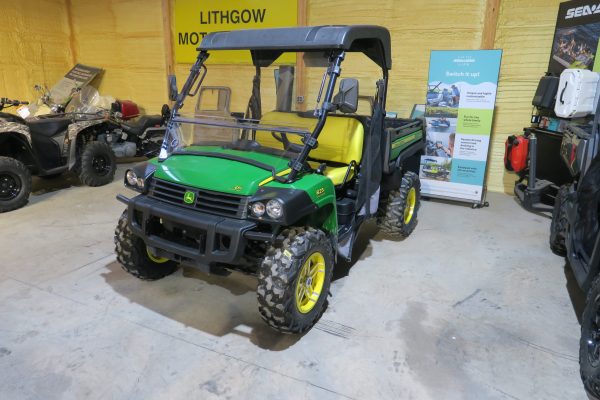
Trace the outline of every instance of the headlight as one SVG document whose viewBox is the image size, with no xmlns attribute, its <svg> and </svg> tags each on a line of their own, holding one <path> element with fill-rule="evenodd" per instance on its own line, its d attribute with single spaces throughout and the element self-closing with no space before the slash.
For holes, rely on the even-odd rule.
<svg viewBox="0 0 600 400">
<path fill-rule="evenodd" d="M 126 173 L 126 177 L 127 183 L 131 186 L 137 186 L 138 182 L 138 180 L 137 176 L 133 170 L 128 170 Z"/>
<path fill-rule="evenodd" d="M 154 171 L 155 173 L 156 168 L 154 165 L 148 162 L 144 162 L 135 165 L 130 169 L 126 170 L 124 181 L 125 186 L 141 193 L 145 193 L 148 189 L 148 183 L 152 178 Z"/>
<path fill-rule="evenodd" d="M 265 207 L 264 203 L 260 202 L 255 202 L 257 203 L 252 204 L 251 209 L 252 214 L 256 217 L 261 217 L 265 212 Z"/>
<path fill-rule="evenodd" d="M 274 219 L 278 219 L 282 217 L 283 215 L 283 205 L 280 200 L 274 199 L 268 202 L 266 206 L 266 211 L 269 217 Z"/>
</svg>

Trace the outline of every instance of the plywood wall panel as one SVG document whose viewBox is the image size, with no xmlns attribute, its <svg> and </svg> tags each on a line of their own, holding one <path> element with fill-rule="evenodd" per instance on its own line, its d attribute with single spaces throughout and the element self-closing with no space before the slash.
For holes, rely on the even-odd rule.
<svg viewBox="0 0 600 400">
<path fill-rule="evenodd" d="M 521 132 L 523 127 L 527 126 L 530 120 L 532 109 L 531 101 L 540 78 L 546 72 L 549 59 L 557 13 L 560 0 L 502 0 L 496 36 L 495 47 L 504 49 L 494 128 L 491 146 L 487 178 L 488 190 L 512 193 L 516 175 L 505 171 L 503 166 L 504 144 L 507 136 Z"/>
</svg>

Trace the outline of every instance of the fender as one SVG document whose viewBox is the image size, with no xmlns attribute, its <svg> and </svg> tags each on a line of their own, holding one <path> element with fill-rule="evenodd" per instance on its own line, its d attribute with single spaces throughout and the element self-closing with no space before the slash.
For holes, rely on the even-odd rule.
<svg viewBox="0 0 600 400">
<path fill-rule="evenodd" d="M 31 135 L 28 127 L 21 123 L 15 122 L 11 122 L 4 120 L 0 120 L 0 135 L 10 133 L 21 135 L 26 141 L 29 145 L 30 148 L 32 145 Z"/>
<path fill-rule="evenodd" d="M 311 216 L 315 218 L 314 224 L 321 228 L 332 237 L 337 236 L 337 218 L 335 189 L 330 179 L 322 175 L 309 174 L 292 183 L 281 183 L 274 181 L 267 184 L 264 188 L 274 188 L 304 192 L 311 202 L 314 207 L 301 210 L 297 210 L 296 220 L 306 216 Z"/>
<path fill-rule="evenodd" d="M 68 147 L 68 169 L 72 170 L 76 164 L 77 160 L 76 147 L 77 139 L 82 132 L 90 127 L 102 124 L 106 122 L 103 118 L 98 120 L 94 120 L 74 122 L 68 126 L 67 139 L 69 145 L 64 148 L 67 149 Z"/>
</svg>

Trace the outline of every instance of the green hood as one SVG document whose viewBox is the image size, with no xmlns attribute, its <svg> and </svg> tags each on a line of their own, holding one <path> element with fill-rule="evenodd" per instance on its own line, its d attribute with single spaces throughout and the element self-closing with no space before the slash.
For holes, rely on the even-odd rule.
<svg viewBox="0 0 600 400">
<path fill-rule="evenodd" d="M 214 157 L 193 155 L 171 155 L 168 159 L 157 164 L 157 169 L 154 176 L 159 179 L 194 187 L 219 192 L 244 195 L 251 195 L 255 193 L 260 183 L 272 176 L 271 172 L 248 163 Z M 288 168 L 288 160 L 280 157 L 251 151 L 244 151 L 225 149 L 215 146 L 194 146 L 184 149 L 190 151 L 212 152 L 216 153 L 231 155 L 273 166 L 277 173 L 284 171 Z"/>
</svg>

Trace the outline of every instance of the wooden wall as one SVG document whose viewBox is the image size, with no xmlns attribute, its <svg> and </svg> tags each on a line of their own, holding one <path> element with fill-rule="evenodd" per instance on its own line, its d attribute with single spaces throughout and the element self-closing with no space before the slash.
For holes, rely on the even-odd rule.
<svg viewBox="0 0 600 400">
<path fill-rule="evenodd" d="M 174 0 L 21 0 L 3 8 L 0 24 L 0 95 L 33 99 L 33 83 L 54 83 L 76 62 L 91 64 L 105 69 L 99 88 L 101 93 L 134 100 L 149 112 L 158 112 L 162 104 L 167 101 L 166 77 L 169 61 L 165 54 L 167 47 L 163 10 L 172 7 Z M 319 0 L 304 0 L 307 5 L 307 24 L 377 24 L 386 26 L 392 33 L 393 65 L 387 109 L 408 117 L 414 103 L 422 103 L 425 97 L 430 49 L 477 49 L 481 45 L 486 5 L 497 0 L 376 0 L 372 2 L 345 0 L 330 2 Z M 504 140 L 510 134 L 517 133 L 528 124 L 531 112 L 530 102 L 539 79 L 546 70 L 559 0 L 501 0 L 494 47 L 504 49 L 496 117 L 491 147 L 487 182 L 489 190 L 511 192 L 515 176 L 504 171 L 502 164 Z M 245 111 L 255 68 L 248 66 L 212 65 L 205 84 L 230 86 L 233 90 L 232 110 Z M 344 75 L 359 78 L 362 90 L 368 92 L 380 75 L 377 68 L 359 57 L 349 56 L 344 66 Z M 321 75 L 310 70 L 307 74 L 307 107 L 312 107 Z M 263 93 L 274 93 L 272 71 L 264 71 Z M 174 64 L 174 68 L 181 86 L 190 66 Z M 273 107 L 273 98 L 265 101 L 265 108 Z"/>
<path fill-rule="evenodd" d="M 72 17 L 75 54 L 77 62 L 100 67 L 105 70 L 98 87 L 100 94 L 111 95 L 117 98 L 131 99 L 150 112 L 159 112 L 160 108 L 167 100 L 166 67 L 165 48 L 161 0 L 70 0 L 70 12 Z"/>
<path fill-rule="evenodd" d="M 458 6 L 456 0 L 437 0 L 426 4 L 418 0 L 377 0 L 376 5 L 355 0 L 341 0 L 334 2 L 327 2 L 319 0 L 307 0 L 307 25 L 348 24 L 377 24 L 386 26 L 391 32 L 393 44 L 393 67 L 390 77 L 390 91 L 388 99 L 388 110 L 397 112 L 402 116 L 408 116 L 414 103 L 423 103 L 427 86 L 429 51 L 435 49 L 478 48 L 481 41 L 481 35 L 485 2 L 481 0 L 465 0 Z M 227 85 L 233 88 L 232 101 L 232 108 L 236 110 L 244 110 L 249 96 L 254 68 L 250 66 L 212 66 L 206 80 L 207 84 Z M 343 66 L 344 76 L 359 78 L 362 92 L 368 92 L 370 87 L 374 93 L 375 83 L 380 76 L 380 71 L 373 63 L 358 55 L 349 55 Z M 320 69 L 307 69 L 307 107 L 312 107 L 318 90 L 322 72 Z M 180 85 L 189 71 L 189 65 L 175 65 Z M 262 79 L 268 86 L 264 87 L 263 94 L 274 93 L 273 79 Z M 272 76 L 272 71 L 264 71 L 264 76 Z"/>
<path fill-rule="evenodd" d="M 70 48 L 70 31 L 66 4 L 64 0 L 24 0 L 3 3 L 0 13 L 0 97 L 18 98 L 20 100 L 32 100 L 37 97 L 32 87 L 36 84 L 51 86 L 69 70 L 72 62 L 72 54 Z"/>
<path fill-rule="evenodd" d="M 491 146 L 487 181 L 489 190 L 512 193 L 516 175 L 505 171 L 503 166 L 504 144 L 507 136 L 521 132 L 523 127 L 528 126 L 532 111 L 531 102 L 540 78 L 546 72 L 549 60 L 558 9 L 561 0 L 501 0 L 501 5 L 494 47 L 503 49 L 503 56 L 493 135 Z"/>
</svg>

